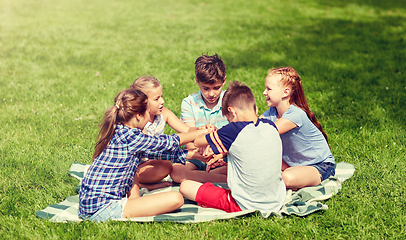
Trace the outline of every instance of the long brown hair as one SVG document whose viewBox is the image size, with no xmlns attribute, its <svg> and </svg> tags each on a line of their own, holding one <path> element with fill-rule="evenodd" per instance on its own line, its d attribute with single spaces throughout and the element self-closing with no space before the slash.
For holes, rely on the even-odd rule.
<svg viewBox="0 0 406 240">
<path fill-rule="evenodd" d="M 289 103 L 294 105 L 300 108 L 305 111 L 308 117 L 311 121 L 322 133 L 328 144 L 328 138 L 322 127 L 320 123 L 316 118 L 314 112 L 310 111 L 307 100 L 304 93 L 301 80 L 299 74 L 293 68 L 289 67 L 282 67 L 280 68 L 269 69 L 267 75 L 268 76 L 279 74 L 281 78 L 280 82 L 282 86 L 286 86 L 291 88 L 290 98 Z"/>
<path fill-rule="evenodd" d="M 128 89 L 120 92 L 116 97 L 114 101 L 114 105 L 107 110 L 104 116 L 103 122 L 99 125 L 100 129 L 98 136 L 98 142 L 96 143 L 95 150 L 92 161 L 103 152 L 103 151 L 108 145 L 111 139 L 114 135 L 117 124 L 121 123 L 125 123 L 129 121 L 137 114 L 144 115 L 148 107 L 148 99 L 146 95 L 142 92 L 138 90 L 132 89 Z"/>
</svg>

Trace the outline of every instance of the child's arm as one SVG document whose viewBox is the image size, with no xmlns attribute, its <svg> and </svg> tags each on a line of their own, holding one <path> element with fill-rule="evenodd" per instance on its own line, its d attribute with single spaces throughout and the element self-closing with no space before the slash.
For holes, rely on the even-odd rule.
<svg viewBox="0 0 406 240">
<path fill-rule="evenodd" d="M 180 120 L 172 111 L 166 108 L 163 108 L 163 112 L 162 112 L 164 116 L 165 122 L 176 131 L 179 133 L 194 131 L 204 128 L 208 129 L 211 132 L 217 129 L 213 124 L 207 124 L 203 126 L 199 127 L 195 127 L 195 123 L 190 123 L 192 122 L 185 123 Z"/>
<path fill-rule="evenodd" d="M 209 171 L 212 165 L 219 161 L 223 159 L 223 157 L 227 155 L 228 151 L 227 149 L 223 148 L 221 150 L 217 148 L 216 149 L 214 152 L 211 148 L 211 154 L 208 156 L 204 156 L 205 158 L 209 157 L 211 158 L 210 161 L 207 161 L 207 166 L 206 170 Z M 214 133 L 210 133 L 210 135 L 201 135 L 196 138 L 194 142 L 195 146 L 198 148 L 209 146 L 209 142 L 207 140 L 206 136 L 208 136 L 212 137 L 212 134 Z M 218 131 L 217 131 L 213 134 L 218 134 Z M 219 130 L 219 131 L 223 130 L 223 128 Z M 224 131 L 227 131 L 228 130 L 224 129 Z M 220 165 L 226 165 L 224 164 L 220 163 L 222 164 Z M 220 138 L 219 141 L 221 142 Z M 227 127 L 228 126 L 224 127 L 225 128 Z"/>
<path fill-rule="evenodd" d="M 164 107 L 162 113 L 164 117 L 166 123 L 177 132 L 182 133 L 188 132 L 191 127 L 184 123 L 170 110 Z"/>
<path fill-rule="evenodd" d="M 208 132 L 209 133 L 216 131 L 218 129 L 212 124 L 206 124 L 206 125 L 198 127 L 190 127 L 189 131 L 195 131 L 203 129 L 206 129 Z M 193 149 L 197 147 L 193 144 L 195 143 L 190 143 L 186 144 L 186 146 L 187 149 Z M 206 152 L 206 148 L 204 147 L 200 149 L 201 153 Z M 187 124 L 194 125 L 194 123 L 184 123 Z M 209 146 L 208 148 L 210 148 Z"/>
<path fill-rule="evenodd" d="M 284 118 L 281 118 L 274 122 L 278 130 L 279 134 L 282 134 L 287 132 L 294 128 L 298 127 L 297 126 L 296 124 L 289 120 Z"/>
<path fill-rule="evenodd" d="M 183 123 L 173 112 L 166 108 L 164 108 L 163 111 L 163 115 L 166 123 L 176 131 L 179 133 L 186 133 L 192 130 L 197 130 L 198 128 L 196 127 L 194 122 Z M 186 149 L 192 149 L 194 148 L 194 144 L 192 143 L 187 143 L 186 145 Z"/>
<path fill-rule="evenodd" d="M 207 143 L 206 135 L 201 135 L 197 137 L 194 141 L 194 146 L 198 148 L 205 147 L 209 145 L 208 141 Z"/>
<path fill-rule="evenodd" d="M 193 150 L 188 150 L 188 152 L 186 156 L 186 159 L 195 159 L 199 160 L 203 162 L 207 162 L 208 161 L 208 157 L 203 156 L 199 151 L 199 149 L 191 149 Z"/>
<path fill-rule="evenodd" d="M 181 113 L 180 117 L 182 122 L 189 127 L 192 128 L 196 127 L 195 122 L 195 117 L 193 112 L 192 103 L 191 96 L 188 97 L 182 100 L 181 107 Z M 186 145 L 187 150 L 188 149 L 193 149 L 195 148 L 193 143 L 190 143 Z"/>
<path fill-rule="evenodd" d="M 189 143 L 195 141 L 197 140 L 195 139 L 202 137 L 204 138 L 205 135 L 204 134 L 208 133 L 207 129 L 203 129 L 199 130 L 190 132 L 182 133 L 178 133 L 178 135 L 180 139 L 180 145 L 185 145 L 183 144 Z"/>
<path fill-rule="evenodd" d="M 184 124 L 191 128 L 196 128 L 195 125 L 195 123 L 193 122 L 188 122 L 184 123 Z M 186 149 L 194 149 L 195 147 L 193 143 L 190 143 L 186 144 Z"/>
</svg>

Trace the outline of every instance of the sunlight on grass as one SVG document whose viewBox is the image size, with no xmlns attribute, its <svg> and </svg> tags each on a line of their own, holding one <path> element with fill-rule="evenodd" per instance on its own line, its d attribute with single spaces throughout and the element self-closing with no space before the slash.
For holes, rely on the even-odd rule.
<svg viewBox="0 0 406 240">
<path fill-rule="evenodd" d="M 255 1 L 197 1 L 193 0 L 101 1 L 0 0 L 0 151 L 0 231 L 5 238 L 55 239 L 60 238 L 142 238 L 237 239 L 244 238 L 323 239 L 327 236 L 340 239 L 365 238 L 378 239 L 405 237 L 405 188 L 402 183 L 406 176 L 405 167 L 406 75 L 406 3 L 402 1 L 357 0 L 353 1 L 289 0 Z M 35 212 L 51 204 L 57 203 L 74 194 L 77 181 L 68 176 L 68 169 L 72 162 L 90 163 L 99 124 L 104 112 L 112 103 L 114 96 L 141 75 L 152 74 L 162 82 L 166 106 L 179 116 L 181 100 L 189 94 L 198 91 L 194 78 L 194 62 L 199 55 L 218 53 L 227 65 L 227 81 L 242 80 L 253 90 L 261 114 L 267 109 L 262 93 L 267 70 L 272 67 L 291 66 L 299 71 L 310 107 L 324 127 L 337 162 L 349 162 L 356 167 L 355 175 L 345 183 L 340 193 L 325 202 L 330 207 L 327 211 L 315 213 L 305 218 L 291 217 L 265 219 L 254 217 L 194 224 L 154 223 L 149 224 L 112 222 L 101 224 L 86 222 L 78 224 L 54 224 L 35 218 Z M 165 128 L 166 133 L 174 133 L 173 129 Z"/>
</svg>

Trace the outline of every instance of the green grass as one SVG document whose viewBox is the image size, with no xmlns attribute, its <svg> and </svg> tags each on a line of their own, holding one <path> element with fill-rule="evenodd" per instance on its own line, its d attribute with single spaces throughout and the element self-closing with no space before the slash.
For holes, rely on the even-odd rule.
<svg viewBox="0 0 406 240">
<path fill-rule="evenodd" d="M 336 1 L 308 0 L 197 1 L 193 0 L 134 1 L 48 0 L 0 0 L 0 233 L 2 238 L 19 239 L 55 239 L 59 238 L 108 239 L 134 238 L 159 239 L 175 238 L 200 239 L 280 238 L 287 239 L 346 239 L 363 238 L 372 239 L 405 238 L 406 206 L 404 181 L 406 177 L 405 149 L 406 143 L 406 1 L 340 0 Z M 352 163 L 356 168 L 355 176 L 345 182 L 341 192 L 325 202 L 330 209 L 302 218 L 293 216 L 263 219 L 257 216 L 195 224 L 155 223 L 131 223 L 113 222 L 97 224 L 91 222 L 59 224 L 51 223 L 35 217 L 35 212 L 75 194 L 74 187 L 78 182 L 66 174 L 72 162 L 90 163 L 99 124 L 104 112 L 108 108 L 119 91 L 128 87 L 136 77 L 150 73 L 162 82 L 167 107 L 179 115 L 181 99 L 198 90 L 194 81 L 194 60 L 203 53 L 218 53 L 227 64 L 227 80 L 239 80 L 248 84 L 254 92 L 261 113 L 267 109 L 262 93 L 267 69 L 282 66 L 293 66 L 301 75 L 310 106 L 326 130 L 336 160 Z"/>
</svg>

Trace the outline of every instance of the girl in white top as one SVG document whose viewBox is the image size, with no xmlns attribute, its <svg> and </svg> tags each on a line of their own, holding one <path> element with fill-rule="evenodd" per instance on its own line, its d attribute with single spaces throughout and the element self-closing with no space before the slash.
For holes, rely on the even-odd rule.
<svg viewBox="0 0 406 240">
<path fill-rule="evenodd" d="M 263 93 L 266 98 L 267 106 L 271 108 L 265 112 L 262 117 L 272 120 L 277 127 L 282 140 L 283 150 L 282 176 L 287 188 L 295 190 L 304 187 L 317 185 L 325 179 L 335 174 L 334 163 L 334 158 L 330 150 L 328 143 L 327 136 L 323 130 L 320 123 L 309 109 L 300 78 L 297 72 L 292 67 L 283 67 L 269 70 L 265 82 L 265 89 Z"/>
<path fill-rule="evenodd" d="M 150 111 L 150 118 L 145 127 L 143 133 L 153 136 L 158 136 L 164 134 L 164 128 L 166 123 L 176 131 L 179 133 L 183 133 L 200 129 L 196 127 L 190 127 L 185 124 L 170 110 L 164 107 L 164 103 L 162 87 L 157 79 L 151 76 L 143 76 L 136 79 L 129 88 L 139 90 L 148 96 L 149 107 Z M 167 182 L 169 181 L 159 182 L 164 178 L 172 171 L 172 162 L 167 161 L 144 159 L 137 170 L 137 176 L 140 187 L 145 187 L 150 190 L 163 187 L 169 186 L 173 183 Z"/>
</svg>

